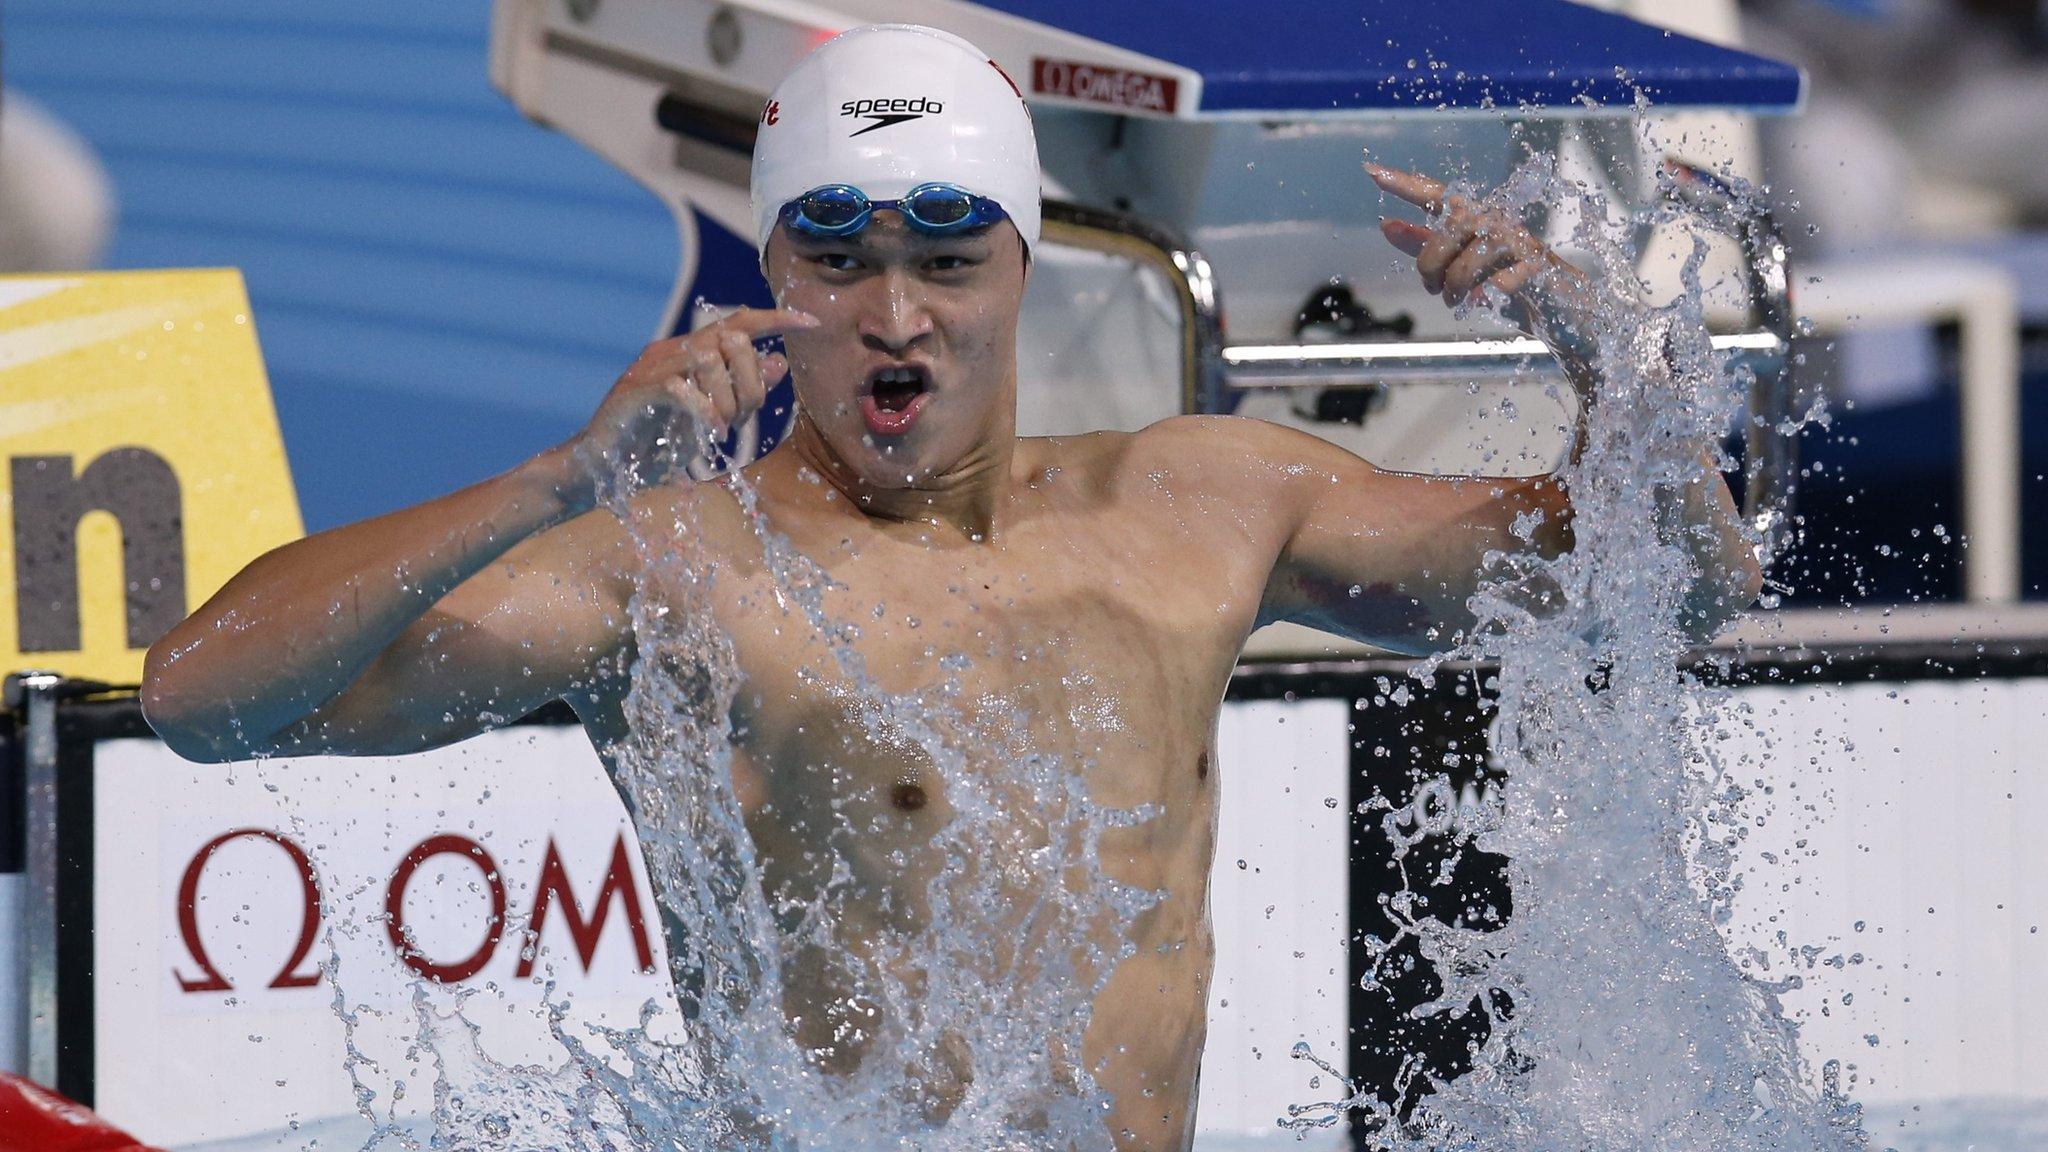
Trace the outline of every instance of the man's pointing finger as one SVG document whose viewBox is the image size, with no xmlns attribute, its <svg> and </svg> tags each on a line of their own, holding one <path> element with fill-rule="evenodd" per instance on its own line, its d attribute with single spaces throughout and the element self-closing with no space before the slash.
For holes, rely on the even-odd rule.
<svg viewBox="0 0 2048 1152">
<path fill-rule="evenodd" d="M 743 332 L 751 337 L 757 338 L 786 330 L 816 328 L 821 322 L 813 314 L 794 308 L 764 309 L 742 307 L 719 322 L 730 328 Z"/>
<path fill-rule="evenodd" d="M 1440 211 L 1445 188 L 1441 182 L 1418 174 L 1367 163 L 1364 169 L 1379 187 L 1397 197 L 1434 214 Z"/>
</svg>

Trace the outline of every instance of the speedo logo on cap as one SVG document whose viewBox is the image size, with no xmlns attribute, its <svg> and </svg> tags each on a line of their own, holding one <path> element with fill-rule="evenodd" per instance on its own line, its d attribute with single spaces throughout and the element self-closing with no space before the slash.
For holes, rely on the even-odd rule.
<svg viewBox="0 0 2048 1152">
<path fill-rule="evenodd" d="M 842 117 L 871 120 L 875 121 L 849 135 L 855 136 L 900 123 L 942 113 L 944 106 L 942 102 L 927 97 L 853 99 L 840 105 Z"/>
</svg>

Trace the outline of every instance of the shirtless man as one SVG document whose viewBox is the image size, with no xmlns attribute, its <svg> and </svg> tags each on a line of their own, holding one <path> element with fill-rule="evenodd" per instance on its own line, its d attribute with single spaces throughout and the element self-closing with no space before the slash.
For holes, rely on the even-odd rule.
<svg viewBox="0 0 2048 1152">
<path fill-rule="evenodd" d="M 299 753 L 396 754 L 448 744 L 558 699 L 571 704 L 609 767 L 630 733 L 623 706 L 635 649 L 626 601 L 647 574 L 599 474 L 630 461 L 642 476 L 627 519 L 688 532 L 719 573 L 704 595 L 747 683 L 732 705 L 734 783 L 766 886 L 804 893 L 828 820 L 859 834 L 843 842 L 847 915 L 832 946 L 865 955 L 892 933 L 912 933 L 942 861 L 927 853 L 968 796 L 1031 808 L 1010 792 L 1017 747 L 972 747 L 952 766 L 876 737 L 844 705 L 849 689 L 816 627 L 778 603 L 760 539 L 729 484 L 661 473 L 662 443 L 700 421 L 721 430 L 757 410 L 769 383 L 792 373 L 801 413 L 787 442 L 743 470 L 768 525 L 832 577 L 826 613 L 860 628 L 851 646 L 887 693 L 918 693 L 957 677 L 952 699 L 1025 717 L 1021 743 L 1083 768 L 1089 796 L 1118 809 L 1152 805 L 1150 819 L 1106 835 L 1103 872 L 1160 898 L 1121 930 L 1133 948 L 1092 1001 L 1079 1060 L 1115 1100 L 1096 1148 L 1182 1150 L 1190 1147 L 1212 951 L 1205 901 L 1216 814 L 1214 735 L 1227 682 L 1247 636 L 1267 621 L 1296 621 L 1400 651 L 1443 649 L 1473 623 L 1466 604 L 1488 550 L 1568 550 L 1571 508 L 1553 479 L 1457 480 L 1390 474 L 1318 438 L 1260 421 L 1212 416 L 1172 417 L 1139 432 L 1021 439 L 1015 434 L 1016 328 L 1039 226 L 1037 159 L 1022 98 L 986 56 L 945 33 L 899 25 L 855 29 L 820 48 L 785 81 L 763 115 L 753 186 L 764 265 L 780 302 L 647 347 L 576 437 L 497 477 L 428 503 L 294 542 L 258 559 L 150 651 L 142 702 L 152 725 L 179 754 L 205 760 Z M 1580 276 L 1524 230 L 1412 174 L 1374 170 L 1381 188 L 1440 214 L 1433 229 L 1389 221 L 1384 230 L 1447 302 L 1500 291 L 1537 324 L 1568 309 Z M 1707 634 L 1754 600 L 1760 577 L 1721 477 L 1706 466 L 1671 507 L 1700 576 L 1689 604 L 1694 630 Z M 852 1068 L 862 1055 L 827 957 L 783 991 L 789 1020 L 825 1070 Z M 927 1113 L 941 1119 L 977 1074 L 971 1053 L 943 1055 Z M 1528 511 L 1543 517 L 1531 544 L 1510 529 Z M 787 354 L 757 355 L 755 340 L 782 333 Z M 843 186 L 893 204 L 861 212 Z M 896 201 L 930 180 L 955 185 Z"/>
</svg>

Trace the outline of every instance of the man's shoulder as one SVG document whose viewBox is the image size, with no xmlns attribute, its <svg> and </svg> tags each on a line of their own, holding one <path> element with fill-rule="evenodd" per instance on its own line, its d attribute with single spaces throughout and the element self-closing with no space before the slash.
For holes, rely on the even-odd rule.
<svg viewBox="0 0 2048 1152">
<path fill-rule="evenodd" d="M 1132 435 L 1128 449 L 1129 461 L 1148 474 L 1188 483 L 1238 489 L 1269 479 L 1280 479 L 1338 448 L 1304 432 L 1258 418 L 1215 414 L 1193 414 L 1165 418 Z"/>
<path fill-rule="evenodd" d="M 1114 498 L 1143 504 L 1182 497 L 1212 498 L 1236 504 L 1255 504 L 1279 499 L 1327 453 L 1343 451 L 1308 434 L 1260 419 L 1227 415 L 1198 414 L 1167 417 L 1136 431 L 1102 431 L 1073 436 L 1031 438 L 1022 442 L 1032 447 L 1024 465 L 1027 473 L 1056 469 L 1072 481 Z"/>
<path fill-rule="evenodd" d="M 1197 453 L 1210 457 L 1256 451 L 1276 433 L 1286 434 L 1287 430 L 1263 420 L 1230 415 L 1190 414 L 1166 417 L 1135 431 L 1101 430 L 1078 434 L 1024 438 L 1023 443 L 1031 445 L 1048 463 L 1071 466 L 1091 461 L 1118 464 L 1178 459 Z"/>
<path fill-rule="evenodd" d="M 674 480 L 640 489 L 587 528 L 587 539 L 602 547 L 654 554 L 667 550 L 679 538 L 688 538 L 695 546 L 719 555 L 729 550 L 735 540 L 752 537 L 752 511 L 767 513 L 777 504 L 778 485 L 763 483 L 763 476 L 749 467 L 743 477 L 727 472 L 702 480 Z"/>
<path fill-rule="evenodd" d="M 1287 432 L 1282 426 L 1257 418 L 1223 414 L 1186 414 L 1164 418 L 1131 435 L 1146 447 L 1161 450 L 1182 450 L 1200 447 L 1222 452 L 1253 451 L 1276 434 Z"/>
</svg>

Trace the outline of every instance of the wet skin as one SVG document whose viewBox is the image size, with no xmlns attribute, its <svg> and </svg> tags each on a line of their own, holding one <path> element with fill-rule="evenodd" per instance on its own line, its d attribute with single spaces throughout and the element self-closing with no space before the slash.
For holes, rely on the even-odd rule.
<svg viewBox="0 0 2048 1152">
<path fill-rule="evenodd" d="M 787 1010 L 826 1069 L 850 1068 L 865 1054 L 861 1035 L 846 1032 L 844 959 L 919 930 L 943 859 L 934 849 L 963 795 L 985 799 L 1028 840 L 1046 835 L 1046 799 L 1019 789 L 1014 766 L 1026 751 L 1058 757 L 1083 775 L 1091 798 L 1115 808 L 1155 805 L 1153 818 L 1104 838 L 1103 872 L 1163 896 L 1122 930 L 1134 946 L 1094 1003 L 1078 1058 L 1115 1097 L 1102 1147 L 1175 1151 L 1189 1147 L 1213 949 L 1205 911 L 1219 772 L 1213 742 L 1224 689 L 1245 638 L 1263 622 L 1291 619 L 1394 649 L 1421 652 L 1455 642 L 1486 551 L 1569 547 L 1569 506 L 1555 481 L 1430 479 L 1385 472 L 1322 440 L 1260 421 L 1180 416 L 1137 433 L 1020 439 L 1014 434 L 1016 321 L 1028 272 L 1007 221 L 982 237 L 934 242 L 881 212 L 861 244 L 770 242 L 769 271 L 782 305 L 815 315 L 816 325 L 783 330 L 803 416 L 789 442 L 745 470 L 768 524 L 832 576 L 827 615 L 860 626 L 852 645 L 883 690 L 947 700 L 939 726 L 966 755 L 949 776 L 912 744 L 871 735 L 846 702 L 851 692 L 818 630 L 783 604 L 730 484 L 666 477 L 634 498 L 626 519 L 597 503 L 585 466 L 595 434 L 442 500 L 294 543 L 258 561 L 151 652 L 144 708 L 175 749 L 213 760 L 264 751 L 384 754 L 450 743 L 555 698 L 571 702 L 606 760 L 628 732 L 622 703 L 634 654 L 625 605 L 642 573 L 630 537 L 688 532 L 713 570 L 709 606 L 745 678 L 732 707 L 736 784 L 770 895 L 801 900 L 821 883 L 819 844 L 827 842 L 851 872 L 832 953 L 794 953 Z M 1684 497 L 1681 523 L 1700 527 L 1702 627 L 1728 619 L 1755 594 L 1724 484 L 1709 472 Z M 861 414 L 868 371 L 888 361 L 928 367 L 928 397 L 907 433 L 877 436 Z M 942 1120 L 976 1073 L 969 1055 L 935 1052 L 918 1106 Z M 691 397 L 714 420 L 741 415 L 760 388 L 735 364 L 713 413 L 708 389 Z M 1469 292 L 1456 248 L 1424 257 L 1422 274 Z M 1103 939 L 1019 939 L 1018 956 L 1118 945 Z M 1509 529 L 1527 511 L 1544 521 L 1528 542 Z M 615 423 L 600 455 L 632 451 Z"/>
</svg>

